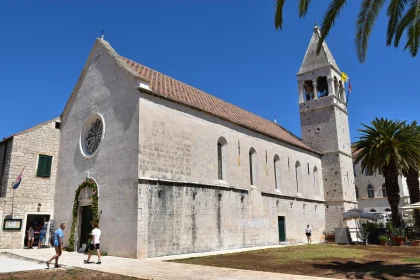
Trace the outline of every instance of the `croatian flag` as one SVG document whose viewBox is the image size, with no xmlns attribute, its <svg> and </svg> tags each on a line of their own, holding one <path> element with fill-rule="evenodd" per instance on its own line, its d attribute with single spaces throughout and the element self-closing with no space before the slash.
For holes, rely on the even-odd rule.
<svg viewBox="0 0 420 280">
<path fill-rule="evenodd" d="M 18 177 L 17 177 L 15 182 L 13 183 L 12 187 L 13 189 L 17 189 L 19 186 L 21 182 L 22 178 L 22 174 L 23 170 L 22 170 Z"/>
</svg>

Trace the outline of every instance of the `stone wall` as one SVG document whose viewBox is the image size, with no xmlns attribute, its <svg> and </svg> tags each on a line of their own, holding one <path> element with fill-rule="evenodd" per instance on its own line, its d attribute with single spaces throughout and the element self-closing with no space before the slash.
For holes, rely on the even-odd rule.
<svg viewBox="0 0 420 280">
<path fill-rule="evenodd" d="M 295 163 L 299 161 L 301 168 L 301 178 L 300 195 L 304 198 L 323 200 L 322 172 L 320 156 L 314 153 L 262 135 L 218 118 L 166 100 L 142 93 L 140 103 L 140 137 L 139 176 L 146 178 L 158 178 L 171 180 L 200 182 L 213 185 L 250 187 L 250 171 L 249 150 L 254 147 L 257 155 L 254 171 L 255 177 L 253 186 L 261 191 L 272 192 L 293 197 L 297 196 L 297 189 Z M 221 136 L 227 141 L 227 148 L 223 152 L 223 180 L 218 180 L 218 167 L 217 144 Z M 277 178 L 279 186 L 276 190 L 274 171 L 274 158 L 277 154 L 280 160 L 280 169 Z M 318 168 L 318 178 L 314 178 L 314 167 Z M 315 191 L 315 180 L 318 180 L 318 189 Z"/>
<path fill-rule="evenodd" d="M 257 189 L 234 188 L 188 183 L 164 181 L 156 181 L 150 184 L 145 180 L 138 187 L 147 198 L 148 214 L 143 216 L 143 222 L 148 228 L 148 239 L 145 245 L 147 249 L 143 250 L 144 256 L 151 257 L 168 255 L 231 249 L 267 245 L 279 244 L 278 217 L 281 216 L 285 217 L 286 242 L 307 242 L 304 229 L 308 223 L 313 228 L 313 241 L 322 241 L 322 233 L 325 223 L 324 215 L 325 211 L 323 203 L 301 200 L 294 200 L 262 192 Z"/>
<path fill-rule="evenodd" d="M 137 219 L 138 203 L 137 199 L 138 179 L 138 159 L 139 113 L 138 102 L 139 93 L 136 89 L 134 79 L 121 68 L 103 45 L 97 41 L 93 49 L 64 111 L 62 117 L 60 157 L 58 171 L 58 178 L 55 202 L 56 202 L 55 215 L 57 223 L 66 222 L 68 226 L 65 232 L 65 246 L 69 245 L 68 241 L 72 218 L 72 210 L 75 192 L 78 186 L 88 176 L 96 181 L 98 185 L 99 195 L 100 226 L 102 232 L 101 243 L 101 250 L 111 255 L 125 257 L 137 257 Z M 82 155 L 79 139 L 86 121 L 91 114 L 99 114 L 103 117 L 105 130 L 101 143 L 96 153 L 91 158 Z"/>
<path fill-rule="evenodd" d="M 4 197 L 6 195 L 9 170 L 10 166 L 10 159 L 13 143 L 13 138 L 8 138 L 10 139 L 5 140 L 0 143 L 0 197 Z M 3 207 L 3 204 L 0 208 Z"/>
<path fill-rule="evenodd" d="M 13 138 L 13 149 L 11 150 L 9 171 L 5 180 L 8 187 L 5 199 L 2 205 L 2 226 L 4 217 L 12 214 L 12 199 L 13 201 L 13 218 L 19 219 L 23 219 L 22 231 L 4 231 L 0 228 L 0 248 L 22 248 L 25 234 L 26 222 L 28 214 L 44 214 L 53 216 L 55 187 L 56 179 L 60 130 L 55 127 L 57 119 L 39 125 L 33 128 L 17 134 Z M 47 178 L 37 176 L 39 154 L 52 156 L 51 176 Z M 19 175 L 23 168 L 22 181 L 19 187 L 14 192 L 14 199 L 13 192 L 10 188 L 18 175 Z"/>
</svg>

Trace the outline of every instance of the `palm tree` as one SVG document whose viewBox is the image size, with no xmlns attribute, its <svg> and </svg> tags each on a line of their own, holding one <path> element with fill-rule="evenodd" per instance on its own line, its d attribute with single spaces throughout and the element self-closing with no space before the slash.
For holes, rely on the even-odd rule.
<svg viewBox="0 0 420 280">
<path fill-rule="evenodd" d="M 420 202 L 420 184 L 419 179 L 420 163 L 419 161 L 416 165 L 412 166 L 411 166 L 407 169 L 403 169 L 403 174 L 406 178 L 406 181 L 408 188 L 410 199 L 410 203 L 415 203 Z M 414 210 L 415 226 L 420 227 L 420 210 Z M 416 125 L 415 121 L 411 126 L 413 130 L 413 134 L 418 135 L 416 136 L 420 138 L 420 127 Z M 418 144 L 420 147 L 420 141 L 419 139 Z"/>
<path fill-rule="evenodd" d="M 411 167 L 407 170 L 403 170 L 403 174 L 406 178 L 410 199 L 410 203 L 413 203 L 420 202 L 420 192 L 419 175 L 419 171 L 418 167 Z M 420 227 L 420 210 L 414 210 L 415 226 Z"/>
<path fill-rule="evenodd" d="M 356 163 L 361 162 L 362 171 L 367 170 L 372 173 L 378 169 L 382 169 L 385 180 L 385 186 L 388 196 L 388 201 L 391 207 L 392 217 L 392 222 L 394 227 L 400 227 L 401 225 L 398 208 L 400 199 L 398 180 L 401 170 L 406 169 L 420 162 L 419 137 L 413 133 L 413 126 L 415 123 L 408 125 L 403 121 L 394 121 L 382 118 L 376 118 L 371 122 L 372 126 L 363 125 L 365 129 L 359 129 L 361 135 L 355 145 L 355 151 L 359 152 L 356 158 Z"/>
<path fill-rule="evenodd" d="M 388 21 L 388 25 L 386 39 L 386 45 L 391 47 L 392 44 L 397 48 L 403 34 L 406 33 L 407 41 L 404 50 L 408 49 L 413 57 L 416 56 L 420 47 L 420 0 L 390 0 L 387 11 Z M 358 58 L 361 63 L 365 63 L 369 38 L 374 24 L 381 10 L 384 6 L 386 0 L 362 0 L 361 5 L 356 24 L 356 35 L 355 42 Z M 317 50 L 318 54 L 326 37 L 329 33 L 340 13 L 346 4 L 348 0 L 331 0 L 323 19 L 321 30 L 321 37 L 319 41 Z M 285 0 L 275 0 L 275 16 L 274 20 L 276 29 L 282 30 L 283 24 L 283 9 Z M 298 4 L 299 10 L 299 17 L 305 17 L 311 0 L 299 0 Z"/>
</svg>

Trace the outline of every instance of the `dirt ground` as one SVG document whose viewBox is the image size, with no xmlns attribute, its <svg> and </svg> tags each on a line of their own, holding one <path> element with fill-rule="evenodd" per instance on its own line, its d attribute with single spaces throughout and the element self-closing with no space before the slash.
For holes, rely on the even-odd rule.
<svg viewBox="0 0 420 280">
<path fill-rule="evenodd" d="M 32 280 L 67 280 L 74 279 L 79 280 L 83 279 L 90 280 L 94 279 L 105 280 L 140 280 L 142 279 L 132 277 L 124 276 L 113 274 L 100 272 L 91 270 L 86 270 L 78 268 L 60 268 L 58 269 L 49 269 L 20 272 L 6 273 L 0 274 L 0 280 L 21 280 L 25 279 Z"/>
<path fill-rule="evenodd" d="M 180 260 L 174 262 L 233 268 L 283 273 L 301 275 L 347 279 L 386 280 L 397 279 L 401 280 L 412 279 L 420 279 L 420 247 L 375 246 L 335 245 L 330 244 L 326 245 L 311 245 L 286 247 L 282 248 L 213 256 Z"/>
</svg>

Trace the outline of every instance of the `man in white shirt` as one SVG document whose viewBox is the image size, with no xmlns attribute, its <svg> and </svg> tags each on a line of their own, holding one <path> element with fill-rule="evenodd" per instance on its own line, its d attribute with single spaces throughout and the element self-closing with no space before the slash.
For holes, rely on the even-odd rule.
<svg viewBox="0 0 420 280">
<path fill-rule="evenodd" d="M 92 224 L 94 229 L 92 231 L 92 239 L 89 252 L 88 255 L 88 259 L 83 262 L 86 264 L 93 263 L 91 262 L 90 261 L 91 255 L 93 250 L 96 250 L 98 258 L 98 262 L 95 264 L 101 264 L 100 257 L 100 245 L 101 231 L 98 227 L 98 223 L 94 223 Z"/>
<path fill-rule="evenodd" d="M 310 243 L 311 243 L 311 231 L 312 231 L 310 227 L 309 226 L 308 224 L 307 227 L 305 229 L 305 233 L 307 238 L 307 242 Z"/>
</svg>

